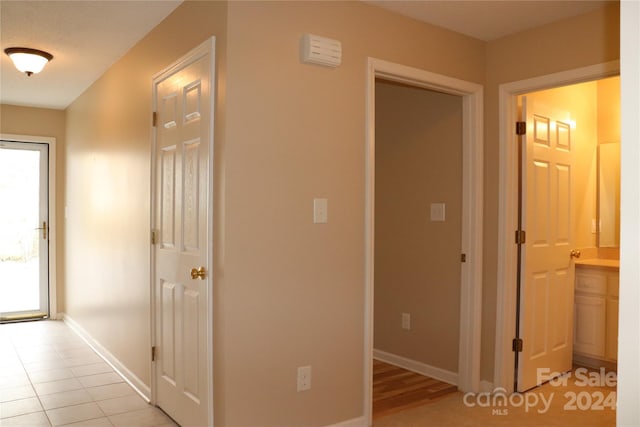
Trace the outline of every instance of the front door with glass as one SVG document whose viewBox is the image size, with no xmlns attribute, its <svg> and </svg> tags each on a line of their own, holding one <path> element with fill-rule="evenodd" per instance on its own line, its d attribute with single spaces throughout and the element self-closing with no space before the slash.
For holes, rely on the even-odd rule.
<svg viewBox="0 0 640 427">
<path fill-rule="evenodd" d="M 49 296 L 48 289 L 49 276 L 48 272 L 49 248 L 48 191 L 48 144 L 0 141 L 0 321 L 11 321 L 47 317 Z"/>
</svg>

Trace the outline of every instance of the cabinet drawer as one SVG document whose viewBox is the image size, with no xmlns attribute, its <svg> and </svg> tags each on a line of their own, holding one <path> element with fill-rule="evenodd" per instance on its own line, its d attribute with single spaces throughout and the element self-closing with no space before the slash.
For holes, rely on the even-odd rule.
<svg viewBox="0 0 640 427">
<path fill-rule="evenodd" d="M 605 295 L 607 291 L 607 278 L 606 274 L 588 271 L 576 271 L 576 291 L 600 295 Z"/>
</svg>

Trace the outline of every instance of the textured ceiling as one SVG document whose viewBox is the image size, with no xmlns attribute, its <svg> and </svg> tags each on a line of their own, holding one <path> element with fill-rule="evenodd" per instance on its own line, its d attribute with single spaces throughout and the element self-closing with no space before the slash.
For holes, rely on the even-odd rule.
<svg viewBox="0 0 640 427">
<path fill-rule="evenodd" d="M 115 62 L 179 5 L 180 1 L 12 1 L 1 0 L 0 5 L 0 43 L 2 50 L 0 62 L 0 103 L 63 109 L 71 103 Z M 3 50 L 8 47 L 28 47 L 43 50 L 53 54 L 54 58 L 45 68 L 43 72 L 29 77 L 17 71 Z"/>
<path fill-rule="evenodd" d="M 485 41 L 490 41 L 501 37 L 560 20 L 586 13 L 602 7 L 607 3 L 619 1 L 573 0 L 568 1 L 554 0 L 541 0 L 537 1 L 519 0 L 500 0 L 496 1 L 474 0 L 439 0 L 417 1 L 391 0 L 363 0 L 366 2 L 415 19 L 442 27 Z"/>
<path fill-rule="evenodd" d="M 51 108 L 64 109 L 134 45 L 180 4 L 181 0 L 104 1 L 86 0 L 61 1 L 0 0 L 0 43 L 2 50 L 8 47 L 28 47 L 48 51 L 55 56 L 42 73 L 29 77 L 17 71 L 4 53 L 0 53 L 0 103 Z M 403 1 L 364 0 L 368 3 L 426 22 L 453 30 L 486 41 L 555 21 L 588 12 L 601 7 L 608 2 L 595 0 L 549 1 L 499 1 L 425 0 Z"/>
</svg>

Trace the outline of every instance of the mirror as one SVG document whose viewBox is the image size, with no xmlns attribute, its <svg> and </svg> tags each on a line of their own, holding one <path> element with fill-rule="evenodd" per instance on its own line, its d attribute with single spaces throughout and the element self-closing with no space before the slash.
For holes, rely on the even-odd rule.
<svg viewBox="0 0 640 427">
<path fill-rule="evenodd" d="M 598 247 L 619 247 L 620 237 L 620 142 L 616 143 L 602 144 L 598 146 L 598 208 L 597 212 L 598 220 Z"/>
</svg>

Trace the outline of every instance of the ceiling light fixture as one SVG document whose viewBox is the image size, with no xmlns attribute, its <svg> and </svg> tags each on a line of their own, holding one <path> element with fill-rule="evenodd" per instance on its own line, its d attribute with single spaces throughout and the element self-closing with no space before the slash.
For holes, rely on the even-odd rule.
<svg viewBox="0 0 640 427">
<path fill-rule="evenodd" d="M 13 47 L 3 50 L 11 59 L 18 70 L 25 73 L 29 76 L 35 73 L 39 73 L 50 60 L 53 59 L 53 55 L 43 51 L 35 49 L 20 47 Z"/>
</svg>

